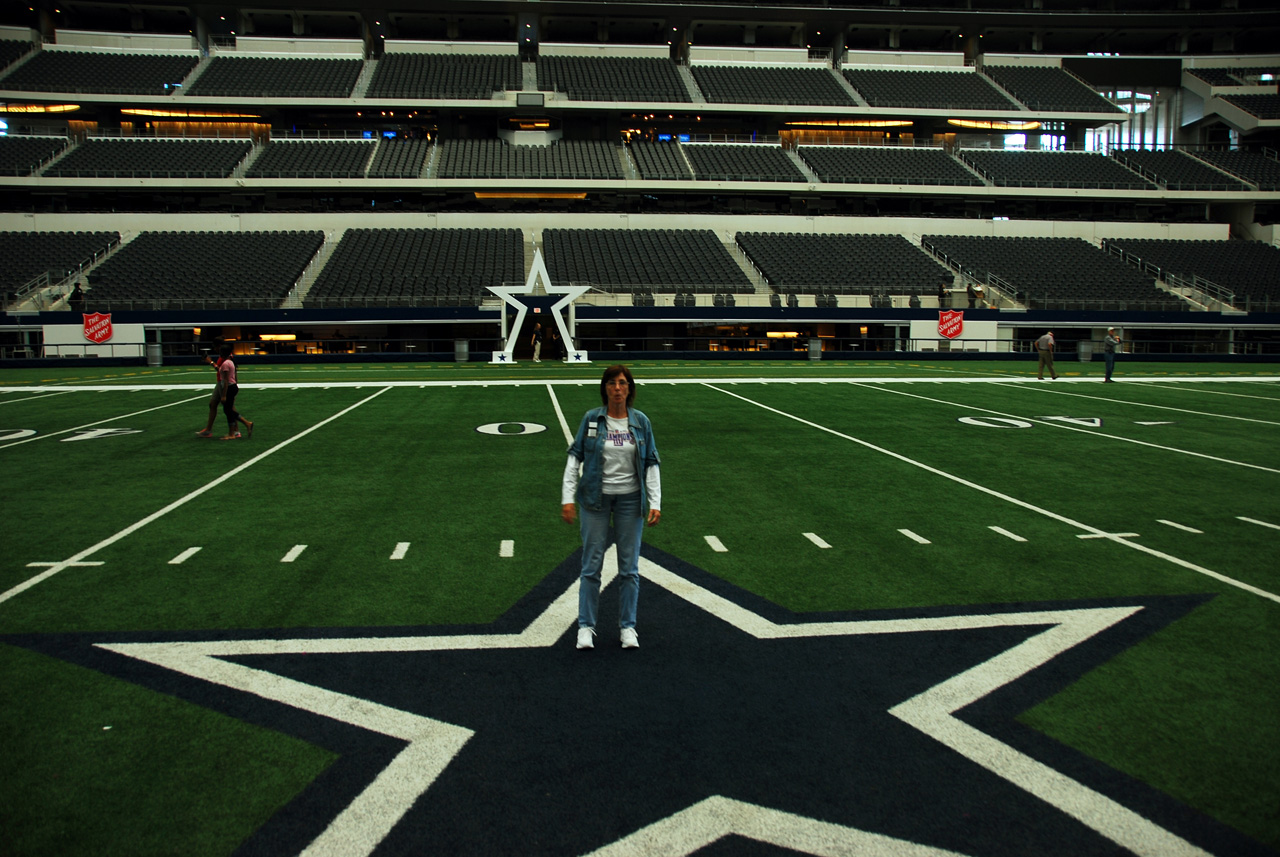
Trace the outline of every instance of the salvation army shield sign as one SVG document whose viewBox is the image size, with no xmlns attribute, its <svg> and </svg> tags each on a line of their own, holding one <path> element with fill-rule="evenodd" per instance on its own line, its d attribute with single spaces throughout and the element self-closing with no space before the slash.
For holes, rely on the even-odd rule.
<svg viewBox="0 0 1280 857">
<path fill-rule="evenodd" d="M 113 332 L 111 313 L 95 313 L 82 313 L 84 321 L 84 338 L 96 344 L 101 344 L 111 339 Z"/>
<path fill-rule="evenodd" d="M 961 335 L 963 331 L 963 311 L 945 310 L 939 312 L 938 331 L 939 335 L 948 339 L 953 339 Z"/>
</svg>

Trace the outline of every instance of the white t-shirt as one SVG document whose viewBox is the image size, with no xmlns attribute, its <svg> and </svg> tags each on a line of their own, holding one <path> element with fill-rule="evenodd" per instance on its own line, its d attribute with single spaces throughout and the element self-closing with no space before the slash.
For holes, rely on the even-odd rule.
<svg viewBox="0 0 1280 857">
<path fill-rule="evenodd" d="M 612 495 L 627 494 L 639 491 L 640 487 L 636 470 L 636 442 L 626 418 L 619 419 L 606 416 L 606 435 L 603 448 L 603 493 Z"/>
</svg>

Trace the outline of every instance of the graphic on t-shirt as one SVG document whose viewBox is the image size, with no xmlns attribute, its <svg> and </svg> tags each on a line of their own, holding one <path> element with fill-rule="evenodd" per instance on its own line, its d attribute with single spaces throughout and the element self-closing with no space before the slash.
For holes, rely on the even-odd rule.
<svg viewBox="0 0 1280 857">
<path fill-rule="evenodd" d="M 606 437 L 609 443 L 615 446 L 620 447 L 629 444 L 634 444 L 634 439 L 629 427 L 625 430 L 608 429 Z"/>
</svg>

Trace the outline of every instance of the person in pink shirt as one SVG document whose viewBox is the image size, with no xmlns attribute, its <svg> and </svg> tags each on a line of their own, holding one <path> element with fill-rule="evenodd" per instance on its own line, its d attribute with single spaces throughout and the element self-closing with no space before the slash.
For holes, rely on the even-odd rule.
<svg viewBox="0 0 1280 857">
<path fill-rule="evenodd" d="M 204 428 L 195 433 L 200 437 L 212 437 L 212 431 L 218 409 L 222 399 L 222 382 L 219 368 L 224 358 L 219 354 L 214 357 L 206 356 L 204 360 L 215 368 L 216 382 L 208 403 L 208 421 Z"/>
<path fill-rule="evenodd" d="M 238 387 L 235 363 L 232 359 L 232 345 L 223 343 L 220 350 L 222 361 L 218 367 L 219 378 L 221 385 L 221 399 L 224 413 L 228 421 L 228 434 L 220 439 L 225 440 L 238 439 L 242 435 L 237 429 L 237 422 L 244 424 L 247 430 L 246 437 L 252 438 L 254 424 L 241 416 L 235 408 L 235 399 L 238 392 Z"/>
</svg>

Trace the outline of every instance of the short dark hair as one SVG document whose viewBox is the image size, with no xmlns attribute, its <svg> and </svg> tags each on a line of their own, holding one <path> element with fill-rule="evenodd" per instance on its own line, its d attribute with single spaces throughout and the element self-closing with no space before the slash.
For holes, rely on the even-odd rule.
<svg viewBox="0 0 1280 857">
<path fill-rule="evenodd" d="M 609 367 L 604 372 L 600 386 L 600 394 L 602 402 L 607 408 L 608 404 L 607 385 L 613 378 L 621 375 L 626 377 L 629 387 L 629 392 L 625 403 L 630 406 L 635 398 L 636 386 L 633 376 L 629 369 L 623 365 L 618 364 Z"/>
<path fill-rule="evenodd" d="M 222 357 L 227 358 L 231 357 L 232 353 L 232 348 L 231 344 L 227 343 L 223 343 L 219 348 L 219 352 Z"/>
</svg>

